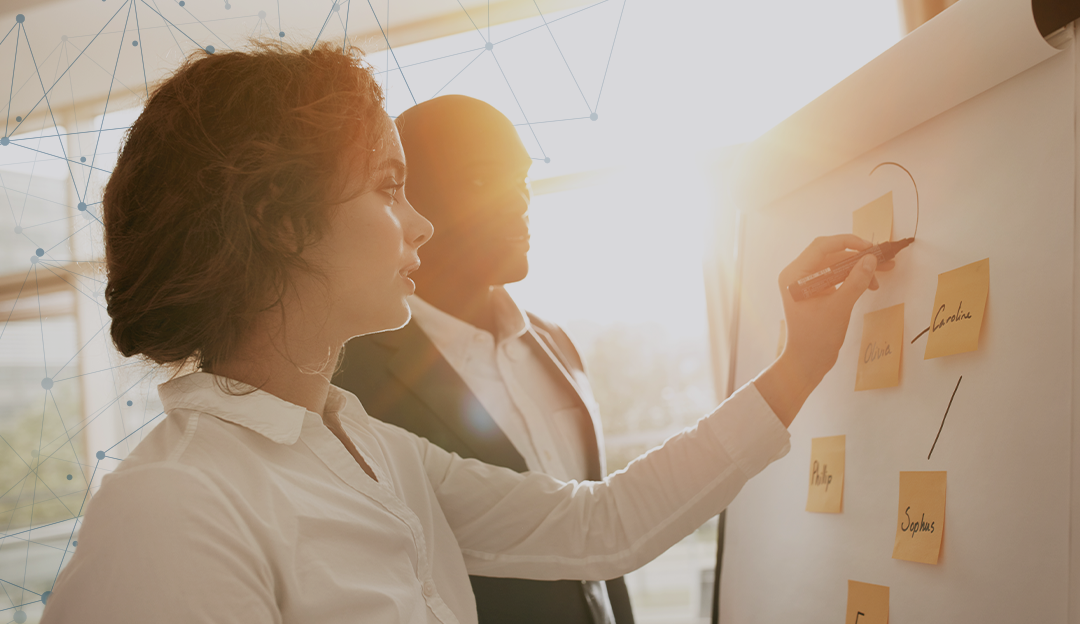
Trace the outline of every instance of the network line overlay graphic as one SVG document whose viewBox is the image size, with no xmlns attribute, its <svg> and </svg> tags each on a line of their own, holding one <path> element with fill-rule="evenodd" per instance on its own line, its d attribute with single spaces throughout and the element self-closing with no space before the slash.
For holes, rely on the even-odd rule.
<svg viewBox="0 0 1080 624">
<path fill-rule="evenodd" d="M 324 40 L 362 48 L 387 93 L 387 112 L 392 116 L 419 102 L 447 93 L 461 93 L 489 101 L 514 121 L 537 167 L 552 166 L 569 149 L 553 127 L 600 122 L 600 102 L 615 52 L 627 0 L 504 0 L 500 2 L 449 0 L 52 0 L 20 3 L 21 13 L 0 11 L 0 303 L 0 622 L 38 622 L 59 573 L 78 548 L 80 519 L 101 482 L 164 416 L 155 388 L 167 374 L 143 362 L 123 358 L 111 347 L 104 298 L 101 195 L 127 130 L 153 85 L 189 54 L 240 49 L 252 38 L 309 46 Z"/>
</svg>

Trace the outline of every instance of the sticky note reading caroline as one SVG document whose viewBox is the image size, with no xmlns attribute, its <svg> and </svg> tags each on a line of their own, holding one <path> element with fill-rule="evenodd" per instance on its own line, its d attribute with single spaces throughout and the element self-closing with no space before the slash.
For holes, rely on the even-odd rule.
<svg viewBox="0 0 1080 624">
<path fill-rule="evenodd" d="M 857 391 L 898 386 L 903 343 L 904 315 L 904 304 L 899 304 L 894 306 L 866 314 L 864 320 L 855 387 Z"/>
<path fill-rule="evenodd" d="M 848 598 L 845 624 L 888 624 L 889 614 L 889 587 L 849 580 L 848 585 Z"/>
<path fill-rule="evenodd" d="M 815 438 L 811 442 L 811 458 L 809 480 L 809 489 L 806 510 L 810 512 L 833 513 L 842 513 L 842 507 L 844 480 L 845 435 Z"/>
<path fill-rule="evenodd" d="M 853 212 L 853 234 L 875 244 L 891 240 L 892 232 L 893 212 L 892 191 Z"/>
<path fill-rule="evenodd" d="M 946 494 L 946 471 L 941 471 L 900 472 L 898 516 L 893 558 L 936 565 L 940 554 L 945 520 Z"/>
<path fill-rule="evenodd" d="M 977 350 L 989 286 L 989 260 L 988 258 L 939 275 L 929 334 L 924 359 L 932 358 Z"/>
</svg>

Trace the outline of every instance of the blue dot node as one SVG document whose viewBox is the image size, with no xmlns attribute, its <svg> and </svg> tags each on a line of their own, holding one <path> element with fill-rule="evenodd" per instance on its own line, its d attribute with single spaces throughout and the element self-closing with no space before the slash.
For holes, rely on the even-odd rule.
<svg viewBox="0 0 1080 624">
<path fill-rule="evenodd" d="M 42 248 L 38 248 L 35 252 L 35 254 L 39 257 L 43 257 L 44 253 L 45 253 L 43 249 Z"/>
<path fill-rule="evenodd" d="M 47 601 L 51 595 L 52 591 L 47 591 L 42 594 L 41 599 L 42 604 L 47 604 Z"/>
<path fill-rule="evenodd" d="M 224 6 L 224 7 L 226 10 L 230 10 L 231 8 L 231 4 L 226 3 Z"/>
<path fill-rule="evenodd" d="M 285 35 L 284 31 L 280 31 L 278 34 L 279 38 L 284 38 L 285 36 Z"/>
<path fill-rule="evenodd" d="M 75 541 L 72 542 L 72 546 L 76 548 L 78 543 L 76 539 Z"/>
<path fill-rule="evenodd" d="M 73 479 L 73 475 L 69 474 L 66 477 L 69 481 Z"/>
<path fill-rule="evenodd" d="M 42 389 L 49 390 L 54 386 L 54 382 L 51 378 L 45 377 L 41 382 Z"/>
<path fill-rule="evenodd" d="M 68 39 L 67 35 L 62 35 L 61 37 L 61 41 L 66 43 L 68 40 Z"/>
<path fill-rule="evenodd" d="M 77 206 L 79 211 L 85 211 L 87 210 L 87 206 L 85 202 L 79 202 L 78 206 Z"/>
<path fill-rule="evenodd" d="M 96 454 L 97 460 L 101 460 L 105 458 L 105 452 L 99 450 Z"/>
<path fill-rule="evenodd" d="M 30 455 L 34 458 L 38 457 L 39 453 L 36 449 L 32 449 Z"/>
<path fill-rule="evenodd" d="M 0 138 L 0 146 L 6 146 L 10 143 L 10 139 L 7 136 Z"/>
<path fill-rule="evenodd" d="M 16 15 L 16 22 L 18 23 L 22 23 L 25 21 L 25 17 L 23 14 L 20 14 Z"/>
<path fill-rule="evenodd" d="M 127 406 L 132 406 L 133 404 L 134 403 L 130 400 L 129 399 L 126 403 Z"/>
<path fill-rule="evenodd" d="M 265 19 L 267 15 L 265 11 L 259 11 L 258 15 L 260 19 Z"/>
<path fill-rule="evenodd" d="M 590 119 L 595 122 L 598 118 L 598 114 L 594 112 L 590 115 Z"/>
<path fill-rule="evenodd" d="M 17 116 L 16 118 L 16 122 L 21 122 L 23 118 L 21 116 Z"/>
<path fill-rule="evenodd" d="M 339 3 L 335 2 L 332 7 L 332 11 L 335 12 L 339 12 L 340 8 L 340 7 Z"/>
<path fill-rule="evenodd" d="M 27 621 L 27 616 L 25 612 L 21 610 L 17 610 L 14 614 L 14 621 L 17 624 L 22 624 Z"/>
<path fill-rule="evenodd" d="M 32 265 L 35 265 L 40 262 L 40 258 L 39 258 L 35 255 L 30 256 L 30 261 Z"/>
<path fill-rule="evenodd" d="M 546 163 L 550 163 L 550 157 L 545 157 L 544 162 Z"/>
<path fill-rule="evenodd" d="M 485 45 L 485 49 L 489 51 L 491 51 L 493 48 L 493 43 L 489 41 Z"/>
<path fill-rule="evenodd" d="M 86 162 L 86 158 L 87 157 L 83 156 L 81 157 L 80 158 L 80 162 L 84 163 Z"/>
<path fill-rule="evenodd" d="M 210 54 L 214 54 L 215 50 L 214 46 L 210 45 L 206 46 L 205 51 Z"/>
<path fill-rule="evenodd" d="M 140 43 L 136 40 L 133 40 L 132 42 L 132 46 L 136 46 L 136 48 L 139 44 Z"/>
<path fill-rule="evenodd" d="M 24 229 L 20 226 L 16 226 L 14 229 L 16 235 L 21 235 Z"/>
<path fill-rule="evenodd" d="M 180 7 L 184 7 L 186 3 L 185 2 L 184 0 L 180 0 L 178 4 L 179 4 Z"/>
</svg>

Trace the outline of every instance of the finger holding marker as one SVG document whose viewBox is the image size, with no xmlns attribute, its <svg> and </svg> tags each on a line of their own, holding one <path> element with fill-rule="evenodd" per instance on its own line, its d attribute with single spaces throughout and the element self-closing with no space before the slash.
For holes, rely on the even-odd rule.
<svg viewBox="0 0 1080 624">
<path fill-rule="evenodd" d="M 876 287 L 875 271 L 878 267 L 876 255 L 867 254 L 857 260 L 839 288 L 829 288 L 815 296 L 799 301 L 793 298 L 787 287 L 798 279 L 819 272 L 841 260 L 848 259 L 872 248 L 871 243 L 853 235 L 838 235 L 815 239 L 799 256 L 780 273 L 779 280 L 788 332 L 783 352 L 773 364 L 754 380 L 755 386 L 785 426 L 790 424 L 806 399 L 835 363 L 845 338 L 853 307 L 858 299 L 872 284 Z M 892 262 L 883 263 L 882 270 L 892 269 Z"/>
</svg>

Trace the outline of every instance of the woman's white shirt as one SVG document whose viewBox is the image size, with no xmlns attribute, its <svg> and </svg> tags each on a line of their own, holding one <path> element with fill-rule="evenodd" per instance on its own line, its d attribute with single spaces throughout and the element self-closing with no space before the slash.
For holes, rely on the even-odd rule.
<svg viewBox="0 0 1080 624">
<path fill-rule="evenodd" d="M 332 386 L 325 413 L 338 419 L 379 480 L 373 482 L 318 415 L 259 390 L 239 395 L 222 391 L 220 378 L 196 372 L 161 385 L 158 390 L 168 415 L 102 484 L 87 509 L 77 551 L 59 577 L 45 611 L 42 623 L 322 622 L 475 624 L 477 617 L 468 574 L 499 577 L 600 580 L 620 576 L 648 562 L 723 509 L 750 478 L 789 450 L 789 435 L 752 384 L 747 384 L 714 412 L 602 482 L 561 482 L 540 473 L 520 473 L 453 455 L 404 430 L 369 417 L 354 395 Z"/>
</svg>

